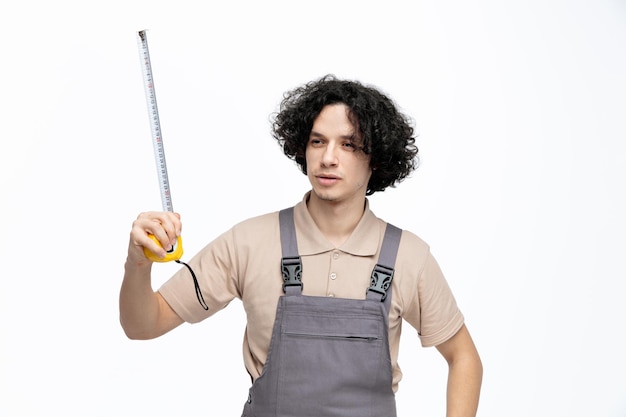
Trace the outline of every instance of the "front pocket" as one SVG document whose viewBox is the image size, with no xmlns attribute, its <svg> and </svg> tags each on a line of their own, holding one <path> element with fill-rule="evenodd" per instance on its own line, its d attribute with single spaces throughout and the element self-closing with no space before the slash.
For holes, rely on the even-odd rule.
<svg viewBox="0 0 626 417">
<path fill-rule="evenodd" d="M 283 324 L 281 339 L 278 390 L 281 394 L 278 406 L 278 415 L 292 415 L 316 417 L 330 415 L 342 415 L 340 410 L 352 410 L 352 415 L 367 416 L 370 412 L 370 400 L 373 387 L 380 383 L 381 377 L 390 387 L 391 381 L 386 379 L 387 372 L 381 372 L 381 366 L 386 363 L 387 354 L 382 349 L 387 345 L 382 341 L 385 334 L 382 321 L 375 318 L 352 315 L 302 314 L 290 314 Z"/>
</svg>

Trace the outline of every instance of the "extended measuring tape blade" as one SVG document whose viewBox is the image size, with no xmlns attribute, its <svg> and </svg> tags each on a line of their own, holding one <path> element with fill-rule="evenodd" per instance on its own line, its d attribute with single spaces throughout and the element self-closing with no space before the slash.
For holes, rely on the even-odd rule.
<svg viewBox="0 0 626 417">
<path fill-rule="evenodd" d="M 173 207 L 172 203 L 166 162 L 162 137 L 157 103 L 150 57 L 145 29 L 144 31 L 138 31 L 138 39 L 140 58 L 142 66 L 142 71 L 144 83 L 144 88 L 148 110 L 156 165 L 163 209 L 165 211 L 173 212 Z"/>
<path fill-rule="evenodd" d="M 153 145 L 160 190 L 162 205 L 164 211 L 173 212 L 173 207 L 170 189 L 166 162 L 155 91 L 154 82 L 147 39 L 146 30 L 138 31 L 137 38 L 144 82 L 144 87 L 149 117 Z M 159 262 L 164 262 L 180 259 L 183 253 L 182 246 L 182 241 L 179 236 L 177 243 L 172 250 L 168 252 L 165 258 L 160 258 L 144 248 L 144 252 L 149 259 Z M 153 235 L 149 235 L 155 242 L 160 243 Z"/>
</svg>

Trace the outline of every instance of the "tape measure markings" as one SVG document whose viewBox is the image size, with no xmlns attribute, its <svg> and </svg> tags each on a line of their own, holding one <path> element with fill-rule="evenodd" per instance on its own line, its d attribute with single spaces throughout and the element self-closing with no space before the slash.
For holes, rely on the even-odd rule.
<svg viewBox="0 0 626 417">
<path fill-rule="evenodd" d="M 159 116 L 150 57 L 147 39 L 146 30 L 138 31 L 137 37 L 139 46 L 140 60 L 142 64 L 142 73 L 144 81 L 144 88 L 148 110 L 157 172 L 163 210 L 173 212 L 173 208 L 166 162 Z"/>
</svg>

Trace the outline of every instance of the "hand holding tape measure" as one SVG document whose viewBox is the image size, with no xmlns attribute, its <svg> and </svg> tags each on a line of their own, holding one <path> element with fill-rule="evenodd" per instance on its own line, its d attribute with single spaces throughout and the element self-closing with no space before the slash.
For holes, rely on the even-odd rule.
<svg viewBox="0 0 626 417">
<path fill-rule="evenodd" d="M 159 182 L 163 211 L 173 212 L 173 208 L 170 189 L 159 117 L 150 58 L 146 34 L 145 30 L 137 32 L 137 38 L 141 62 L 145 93 L 148 110 L 156 165 Z M 182 243 L 182 238 L 179 236 L 176 243 L 171 250 L 167 251 L 166 256 L 162 258 L 144 247 L 144 253 L 147 258 L 155 262 L 166 262 L 178 260 L 182 257 L 183 252 Z M 149 233 L 149 237 L 161 247 L 161 242 L 153 235 Z"/>
</svg>

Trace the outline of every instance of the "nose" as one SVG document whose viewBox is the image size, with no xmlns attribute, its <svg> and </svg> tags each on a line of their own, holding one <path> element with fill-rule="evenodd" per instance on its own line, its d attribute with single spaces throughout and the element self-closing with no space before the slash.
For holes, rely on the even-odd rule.
<svg viewBox="0 0 626 417">
<path fill-rule="evenodd" d="M 338 160 L 337 157 L 337 151 L 336 147 L 333 143 L 329 143 L 324 149 L 322 156 L 322 164 L 325 166 L 333 166 L 337 165 Z"/>
</svg>

